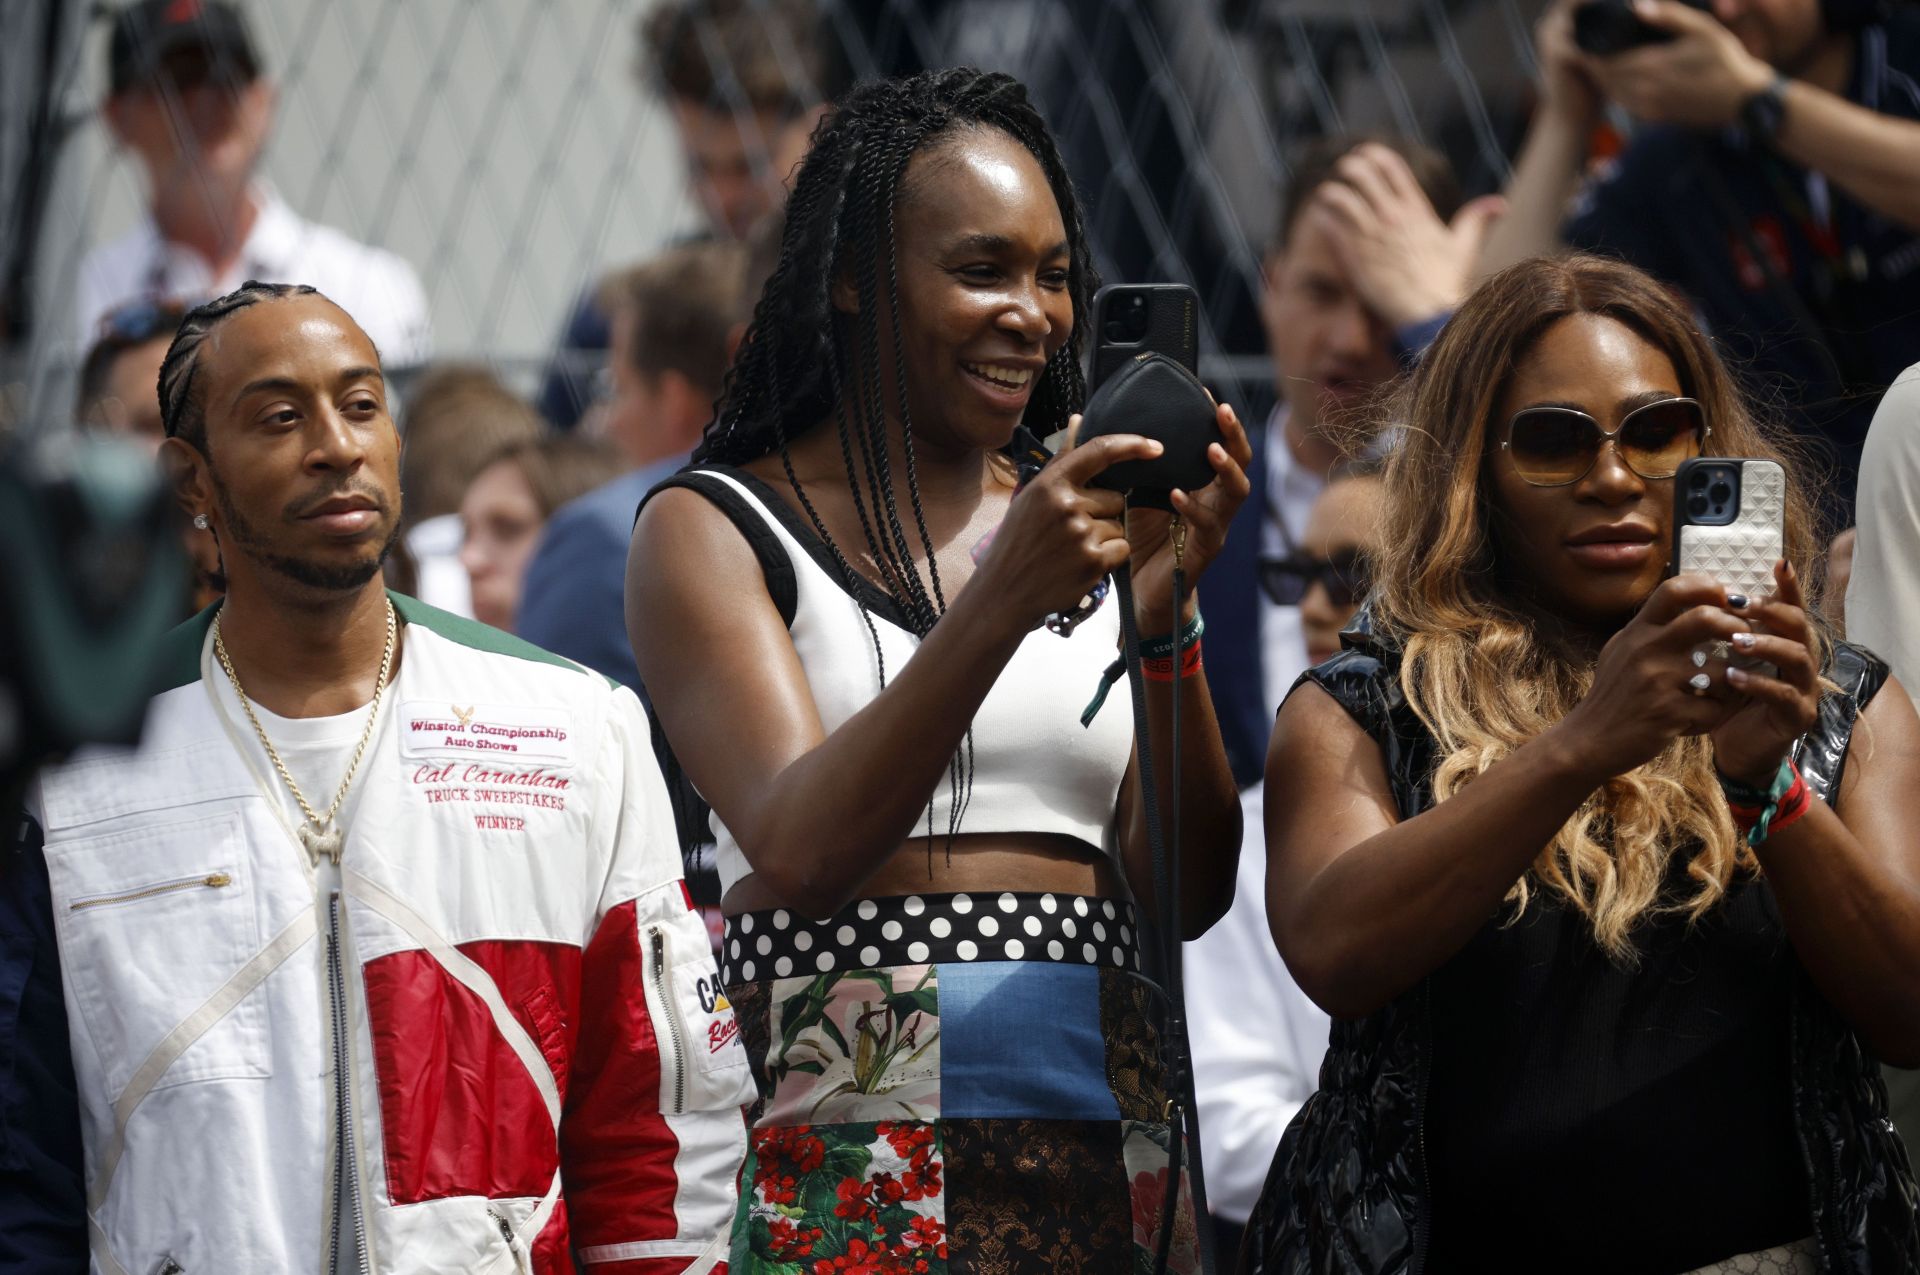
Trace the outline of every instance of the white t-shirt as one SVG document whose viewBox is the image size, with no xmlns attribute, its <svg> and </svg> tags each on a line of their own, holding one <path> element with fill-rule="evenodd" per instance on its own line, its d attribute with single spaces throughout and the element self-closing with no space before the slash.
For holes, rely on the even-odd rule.
<svg viewBox="0 0 1920 1275">
<path fill-rule="evenodd" d="M 365 728 L 372 706 L 370 702 L 341 715 L 291 719 L 273 713 L 257 702 L 251 702 L 253 713 L 315 813 L 324 818 L 341 784 Z M 297 830 L 306 818 L 261 745 L 232 686 L 216 660 L 206 682 L 261 775 L 269 783 L 291 827 Z M 353 807 L 351 787 L 338 820 L 344 827 Z M 394 688 L 390 685 L 385 700 L 390 704 Z M 355 787 L 364 781 L 365 775 L 355 775 Z"/>
<path fill-rule="evenodd" d="M 416 565 L 417 573 L 416 597 L 429 605 L 465 618 L 473 618 L 470 576 L 459 559 L 463 532 L 458 514 L 445 514 L 422 520 L 406 534 L 406 546 Z"/>
<path fill-rule="evenodd" d="M 1872 421 L 1860 465 L 1856 513 L 1857 539 L 1845 610 L 1848 637 L 1884 658 L 1911 692 L 1920 687 L 1920 363 L 1901 372 L 1883 398 Z"/>
<path fill-rule="evenodd" d="M 386 250 L 364 245 L 327 226 L 303 221 L 270 187 L 260 183 L 253 192 L 259 212 L 235 265 L 217 278 L 198 252 L 164 240 L 150 215 L 125 236 L 93 249 L 81 263 L 78 285 L 77 336 L 82 350 L 98 339 L 100 319 L 115 306 L 143 296 L 197 304 L 230 291 L 248 280 L 312 285 L 348 312 L 371 338 L 388 368 L 410 367 L 425 362 L 431 355 L 431 333 L 426 296 L 416 272 L 405 260 Z"/>
</svg>

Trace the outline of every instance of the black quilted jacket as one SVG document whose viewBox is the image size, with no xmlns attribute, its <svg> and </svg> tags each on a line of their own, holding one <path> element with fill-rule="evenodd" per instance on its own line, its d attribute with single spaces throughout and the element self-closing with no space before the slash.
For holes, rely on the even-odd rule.
<svg viewBox="0 0 1920 1275">
<path fill-rule="evenodd" d="M 1242 1275 L 1422 1275 L 1427 1227 L 1423 1118 L 1429 1052 L 1429 990 L 1425 981 L 1365 1019 L 1335 1021 L 1318 1089 L 1284 1134 L 1241 1249 Z M 1827 1275 L 1905 1275 L 1920 1271 L 1920 1198 L 1906 1152 L 1890 1121 L 1877 1063 L 1802 972 L 1797 976 L 1792 1013 L 1794 1112 L 1823 1272 Z M 1430 806 L 1433 742 L 1404 700 L 1398 681 L 1398 653 L 1369 632 L 1364 618 L 1347 634 L 1348 650 L 1306 675 L 1336 698 L 1381 746 L 1402 820 Z M 1827 673 L 1842 691 L 1824 695 L 1817 724 L 1796 746 L 1795 757 L 1809 785 L 1825 801 L 1837 790 L 1855 717 L 1889 676 L 1886 664 L 1862 648 L 1836 643 Z"/>
</svg>

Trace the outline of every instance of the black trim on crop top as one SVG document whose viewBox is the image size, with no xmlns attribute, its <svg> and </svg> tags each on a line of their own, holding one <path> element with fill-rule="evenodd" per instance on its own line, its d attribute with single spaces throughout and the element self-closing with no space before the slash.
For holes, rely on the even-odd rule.
<svg viewBox="0 0 1920 1275">
<path fill-rule="evenodd" d="M 709 473 L 689 470 L 676 473 L 649 490 L 640 503 L 641 511 L 660 492 L 673 488 L 683 488 L 697 493 L 721 510 L 746 539 L 761 567 L 771 597 L 786 626 L 790 629 L 797 613 L 797 586 L 794 568 L 777 534 L 732 488 Z M 711 466 L 740 479 L 746 477 L 734 470 Z"/>
<path fill-rule="evenodd" d="M 698 491 L 722 509 L 745 534 L 766 569 L 768 560 L 761 547 L 763 538 L 769 551 L 777 554 L 791 591 L 794 570 L 777 538 L 732 489 L 710 477 L 719 473 L 742 484 L 762 503 L 835 584 L 848 592 L 846 577 L 832 551 L 806 517 L 768 483 L 742 468 L 707 463 L 674 476 L 654 490 L 678 484 Z M 898 601 L 855 568 L 852 595 L 868 612 L 905 631 L 912 632 Z M 793 605 L 783 605 L 781 611 L 790 628 L 793 616 Z M 706 478 L 697 484 L 687 480 Z M 770 590 L 774 580 L 769 573 Z"/>
</svg>

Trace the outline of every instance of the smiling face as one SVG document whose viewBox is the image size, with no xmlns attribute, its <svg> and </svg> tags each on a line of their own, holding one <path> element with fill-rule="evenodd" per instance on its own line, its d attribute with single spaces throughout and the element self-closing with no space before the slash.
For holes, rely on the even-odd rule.
<svg viewBox="0 0 1920 1275">
<path fill-rule="evenodd" d="M 1323 218 L 1303 215 L 1292 227 L 1284 250 L 1271 254 L 1265 266 L 1261 311 L 1279 389 L 1298 425 L 1311 435 L 1317 434 L 1323 421 L 1355 408 L 1398 371 L 1386 323 L 1365 306 L 1340 262 Z"/>
<path fill-rule="evenodd" d="M 917 442 L 949 450 L 998 449 L 1009 442 L 1049 358 L 1068 341 L 1075 317 L 1069 286 L 1070 252 L 1061 213 L 1040 163 L 1022 144 L 996 129 L 963 127 L 914 156 L 903 179 L 895 212 L 899 301 L 909 408 Z M 836 286 L 836 305 L 847 311 L 858 305 L 850 285 Z"/>
<path fill-rule="evenodd" d="M 210 331 L 198 349 L 193 393 L 205 422 L 201 446 L 171 438 L 164 446 L 175 468 L 182 499 L 191 512 L 208 514 L 223 555 L 230 589 L 243 589 L 254 579 L 323 596 L 354 591 L 373 581 L 397 533 L 400 511 L 398 475 L 399 439 L 388 410 L 385 384 L 372 342 L 345 312 L 321 296 L 306 295 L 261 301 L 233 313 Z"/>
<path fill-rule="evenodd" d="M 1626 467 L 1613 443 L 1604 444 L 1590 472 L 1573 483 L 1552 487 L 1533 486 L 1519 476 L 1511 456 L 1498 448 L 1508 422 L 1522 409 L 1539 406 L 1569 406 L 1592 416 L 1606 430 L 1616 430 L 1625 414 L 1649 402 L 1683 395 L 1679 376 L 1670 358 L 1630 328 L 1610 318 L 1576 313 L 1553 323 L 1518 361 L 1487 428 L 1485 487 L 1493 510 L 1492 526 L 1502 568 L 1512 584 L 1546 609 L 1582 627 L 1606 632 L 1629 619 L 1666 574 L 1672 522 L 1673 479 L 1644 479 Z"/>
</svg>

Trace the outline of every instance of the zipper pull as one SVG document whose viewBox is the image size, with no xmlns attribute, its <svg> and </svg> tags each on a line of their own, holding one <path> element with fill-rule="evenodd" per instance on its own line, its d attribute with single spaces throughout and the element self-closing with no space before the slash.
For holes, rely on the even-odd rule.
<svg viewBox="0 0 1920 1275">
<path fill-rule="evenodd" d="M 208 887 L 217 888 L 228 887 L 231 883 L 231 875 L 221 872 L 216 872 L 204 877 L 203 884 Z"/>
<path fill-rule="evenodd" d="M 494 1221 L 503 1239 L 511 1246 L 514 1236 L 512 1225 L 505 1216 L 490 1208 L 487 1213 Z"/>
</svg>

